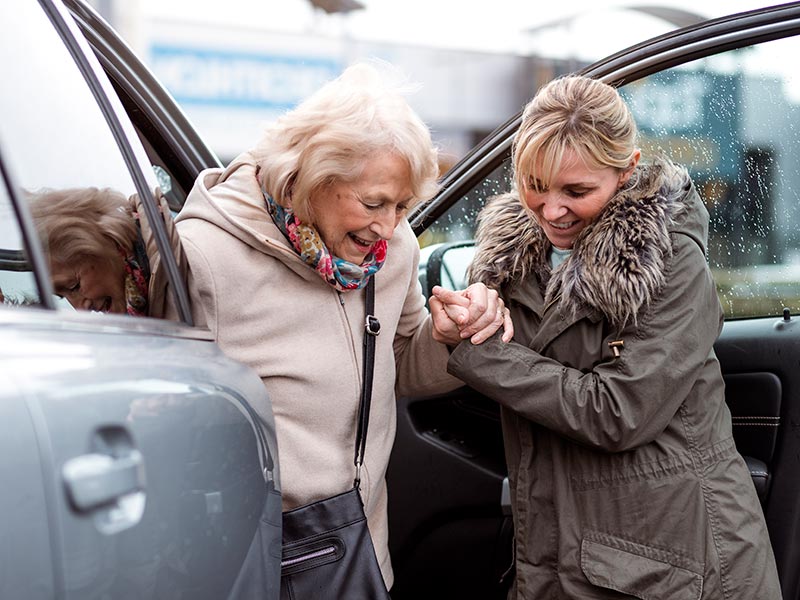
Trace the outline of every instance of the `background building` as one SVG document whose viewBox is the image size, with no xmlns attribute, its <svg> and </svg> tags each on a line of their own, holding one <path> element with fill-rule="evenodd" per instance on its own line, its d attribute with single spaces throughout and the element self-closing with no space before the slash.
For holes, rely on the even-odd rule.
<svg viewBox="0 0 800 600">
<path fill-rule="evenodd" d="M 613 0 L 603 3 L 575 0 L 563 6 L 538 6 L 519 0 L 496 0 L 492 3 L 470 3 L 370 0 L 230 0 L 224 3 L 211 0 L 93 0 L 96 7 L 121 33 L 170 91 L 223 162 L 254 143 L 265 124 L 301 100 L 354 61 L 368 57 L 382 58 L 401 68 L 421 88 L 409 100 L 433 130 L 445 170 L 479 140 L 522 107 L 541 83 L 632 43 L 713 14 L 713 5 L 703 15 L 642 0 L 635 11 Z M 718 11 L 729 12 L 747 0 L 731 1 Z"/>
</svg>

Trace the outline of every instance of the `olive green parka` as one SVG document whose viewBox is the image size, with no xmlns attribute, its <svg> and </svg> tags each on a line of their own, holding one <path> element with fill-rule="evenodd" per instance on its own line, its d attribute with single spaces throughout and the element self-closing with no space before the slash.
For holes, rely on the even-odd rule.
<svg viewBox="0 0 800 600">
<path fill-rule="evenodd" d="M 462 342 L 451 354 L 448 371 L 501 405 L 515 532 L 516 573 L 510 597 L 540 600 L 568 598 L 665 600 L 736 599 L 780 599 L 778 577 L 763 515 L 748 469 L 735 448 L 720 367 L 712 347 L 721 329 L 723 315 L 705 256 L 709 217 L 685 170 L 664 162 L 638 167 L 630 181 L 579 235 L 568 259 L 552 271 L 547 257 L 550 243 L 513 193 L 497 197 L 487 205 L 480 218 L 477 251 L 470 278 L 498 289 L 510 308 L 515 327 L 515 339 L 506 345 L 497 336 L 480 346 Z"/>
</svg>

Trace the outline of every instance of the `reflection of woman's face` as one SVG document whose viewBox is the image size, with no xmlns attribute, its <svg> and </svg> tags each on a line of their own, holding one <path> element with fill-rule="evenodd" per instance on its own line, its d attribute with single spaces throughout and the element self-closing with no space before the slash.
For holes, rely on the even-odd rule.
<svg viewBox="0 0 800 600">
<path fill-rule="evenodd" d="M 629 178 L 633 169 L 623 171 L 610 167 L 590 169 L 574 150 L 568 150 L 564 155 L 561 167 L 550 182 L 549 188 L 541 192 L 536 191 L 527 185 L 525 191 L 525 203 L 534 214 L 550 242 L 556 247 L 562 249 L 571 249 L 575 239 L 584 228 L 593 221 L 617 191 Z"/>
<path fill-rule="evenodd" d="M 51 263 L 51 269 L 53 284 L 56 294 L 66 299 L 75 309 L 115 313 L 125 313 L 127 308 L 125 293 L 125 277 L 124 262 L 121 257 L 115 257 L 109 260 L 95 257 L 85 257 L 70 265 L 59 263 Z"/>
<path fill-rule="evenodd" d="M 309 201 L 314 220 L 313 224 L 327 247 L 334 256 L 356 264 L 361 264 L 369 253 L 373 244 L 382 239 L 389 240 L 400 221 L 404 217 L 412 199 L 410 184 L 410 170 L 406 159 L 387 152 L 373 157 L 366 161 L 362 175 L 353 183 L 340 183 L 324 188 L 312 195 Z"/>
</svg>

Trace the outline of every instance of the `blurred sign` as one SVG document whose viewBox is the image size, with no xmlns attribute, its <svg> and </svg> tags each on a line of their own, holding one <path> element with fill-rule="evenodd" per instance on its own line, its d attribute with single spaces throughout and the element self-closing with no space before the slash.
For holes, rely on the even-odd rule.
<svg viewBox="0 0 800 600">
<path fill-rule="evenodd" d="M 307 97 L 327 81 L 339 75 L 343 66 L 337 61 L 324 58 L 274 55 L 156 44 L 150 47 L 150 65 L 155 74 L 179 103 L 226 107 L 285 109 L 291 108 Z"/>
<path fill-rule="evenodd" d="M 658 73 L 619 89 L 631 108 L 640 131 L 643 147 L 659 148 L 677 162 L 684 164 L 695 174 L 702 172 L 707 175 L 733 177 L 738 173 L 744 144 L 740 110 L 741 104 L 741 75 L 674 69 Z"/>
</svg>

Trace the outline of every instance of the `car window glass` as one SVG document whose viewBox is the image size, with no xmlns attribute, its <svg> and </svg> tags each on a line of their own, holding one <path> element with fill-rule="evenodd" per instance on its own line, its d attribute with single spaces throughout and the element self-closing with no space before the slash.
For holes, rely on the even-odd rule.
<svg viewBox="0 0 800 600">
<path fill-rule="evenodd" d="M 511 188 L 511 162 L 509 157 L 476 186 L 453 205 L 418 237 L 421 248 L 433 245 L 472 239 L 475 235 L 476 221 L 477 216 L 488 198 L 507 191 Z"/>
<path fill-rule="evenodd" d="M 788 38 L 716 55 L 655 74 L 620 88 L 640 127 L 640 143 L 645 157 L 661 152 L 688 168 L 710 214 L 708 257 L 726 318 L 781 315 L 785 306 L 795 314 L 800 312 L 800 201 L 800 126 L 800 79 L 790 58 L 800 51 L 798 38 Z M 422 248 L 472 238 L 475 230 L 475 218 L 488 197 L 511 188 L 509 158 L 502 165 L 446 211 L 420 238 Z"/>
<path fill-rule="evenodd" d="M 47 17 L 36 2 L 3 3 L 0 14 L 6 27 L 0 39 L 3 55 L 16 57 L 0 65 L 3 81 L 14 81 L 13 92 L 0 95 L 0 138 L 21 188 L 20 195 L 28 200 L 45 255 L 53 276 L 54 288 L 70 302 L 57 304 L 67 309 L 74 307 L 102 312 L 124 312 L 132 305 L 141 306 L 147 295 L 148 266 L 140 229 L 147 229 L 144 215 L 136 211 L 136 188 L 107 122 L 79 69 Z"/>
<path fill-rule="evenodd" d="M 463 243 L 474 238 L 477 224 L 477 218 L 487 199 L 511 189 L 512 180 L 511 158 L 506 158 L 501 164 L 447 210 L 418 237 L 420 247 L 419 280 L 425 294 L 428 295 L 433 285 L 440 285 L 448 289 L 462 289 L 467 286 L 466 271 L 475 247 Z M 428 273 L 429 269 L 433 269 L 436 273 Z"/>
<path fill-rule="evenodd" d="M 7 306 L 22 306 L 39 304 L 39 294 L 37 285 L 25 253 L 20 230 L 16 215 L 4 186 L 0 186 L 0 305 Z"/>
<path fill-rule="evenodd" d="M 657 73 L 620 89 L 630 106 L 640 129 L 640 145 L 645 156 L 660 152 L 688 168 L 710 214 L 707 257 L 717 283 L 720 299 L 727 318 L 780 315 L 786 306 L 796 314 L 800 308 L 800 159 L 796 150 L 800 145 L 800 108 L 800 82 L 792 58 L 800 51 L 799 38 L 789 38 L 724 53 Z"/>
</svg>

